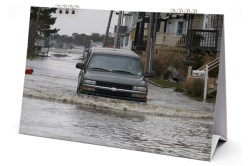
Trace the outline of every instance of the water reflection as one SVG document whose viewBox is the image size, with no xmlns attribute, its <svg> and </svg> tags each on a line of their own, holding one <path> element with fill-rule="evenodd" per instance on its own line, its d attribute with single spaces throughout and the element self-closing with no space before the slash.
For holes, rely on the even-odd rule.
<svg viewBox="0 0 250 166">
<path fill-rule="evenodd" d="M 157 117 L 159 116 L 133 116 L 125 115 L 122 113 L 115 113 L 107 111 L 88 109 L 71 105 L 47 101 L 28 98 L 24 98 L 22 112 L 20 129 L 20 133 L 45 137 L 61 139 L 115 147 L 149 152 L 163 154 L 199 159 L 209 160 L 212 126 L 212 122 L 200 119 Z M 35 107 L 39 105 L 38 109 Z"/>
</svg>

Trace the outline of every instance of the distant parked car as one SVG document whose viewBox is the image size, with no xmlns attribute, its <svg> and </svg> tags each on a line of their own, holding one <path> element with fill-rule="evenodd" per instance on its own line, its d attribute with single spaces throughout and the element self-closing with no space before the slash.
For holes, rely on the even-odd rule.
<svg viewBox="0 0 250 166">
<path fill-rule="evenodd" d="M 143 73 L 142 64 L 141 66 L 140 56 L 133 52 L 128 50 L 124 50 L 111 48 L 99 48 L 91 48 L 82 63 L 77 63 L 75 68 L 81 69 L 78 78 L 77 93 L 81 93 L 115 98 L 145 102 L 147 101 L 147 94 L 148 92 L 147 83 L 145 79 L 147 77 L 151 77 L 156 74 L 152 71 L 148 71 L 145 73 Z"/>
</svg>

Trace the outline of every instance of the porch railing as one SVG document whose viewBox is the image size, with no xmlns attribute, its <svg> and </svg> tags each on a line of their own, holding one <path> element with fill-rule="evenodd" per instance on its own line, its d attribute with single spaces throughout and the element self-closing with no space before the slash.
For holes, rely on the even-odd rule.
<svg viewBox="0 0 250 166">
<path fill-rule="evenodd" d="M 167 33 L 157 33 L 156 38 L 156 44 L 160 45 L 164 45 L 172 47 L 185 47 L 192 50 L 193 49 L 199 48 L 200 49 L 208 49 L 216 51 L 217 47 L 218 37 L 218 31 L 214 30 L 201 30 L 191 29 L 193 30 L 189 30 L 187 34 Z"/>
<path fill-rule="evenodd" d="M 187 48 L 192 50 L 193 49 L 208 49 L 216 51 L 217 50 L 218 32 L 217 30 L 200 30 L 192 29 L 188 31 L 187 36 L 187 42 L 186 44 Z"/>
<path fill-rule="evenodd" d="M 156 38 L 156 44 L 161 45 L 166 45 L 172 47 L 184 47 L 186 46 L 187 38 L 187 34 L 183 34 L 171 33 L 157 33 Z"/>
</svg>

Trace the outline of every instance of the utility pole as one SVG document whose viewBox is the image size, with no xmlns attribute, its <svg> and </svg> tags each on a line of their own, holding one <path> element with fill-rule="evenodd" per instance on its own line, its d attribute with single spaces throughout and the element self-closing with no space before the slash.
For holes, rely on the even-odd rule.
<svg viewBox="0 0 250 166">
<path fill-rule="evenodd" d="M 145 73 L 148 69 L 149 71 L 149 63 L 150 59 L 151 45 L 152 32 L 153 20 L 153 14 L 154 16 L 153 12 L 150 12 L 149 19 L 148 30 L 147 35 L 147 39 L 146 54 L 146 59 L 145 64 L 146 62 L 145 66 L 144 71 Z"/>
<path fill-rule="evenodd" d="M 119 37 L 120 25 L 121 21 L 122 11 L 119 11 L 118 23 L 117 24 L 116 33 L 114 43 L 114 48 L 118 48 L 118 45 L 117 45 Z"/>
<path fill-rule="evenodd" d="M 108 35 L 110 27 L 110 25 L 113 13 L 113 9 L 112 11 L 111 9 L 110 14 L 107 26 L 105 39 L 104 40 L 104 47 L 107 47 L 107 43 Z"/>
<path fill-rule="evenodd" d="M 154 13 L 153 19 L 153 23 L 152 38 L 150 54 L 149 65 L 149 70 L 152 71 L 153 63 L 153 59 L 155 47 L 156 35 L 157 26 L 158 18 L 158 14 L 156 13 Z"/>
</svg>

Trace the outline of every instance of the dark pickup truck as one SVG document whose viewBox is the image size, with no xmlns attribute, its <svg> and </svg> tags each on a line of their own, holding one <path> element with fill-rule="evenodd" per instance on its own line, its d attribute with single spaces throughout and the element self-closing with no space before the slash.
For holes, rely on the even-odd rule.
<svg viewBox="0 0 250 166">
<path fill-rule="evenodd" d="M 101 96 L 121 99 L 137 101 L 146 102 L 147 100 L 147 94 L 148 92 L 147 83 L 145 79 L 147 77 L 151 77 L 155 75 L 153 71 L 148 71 L 145 73 L 143 73 L 142 64 L 141 66 L 140 56 L 132 51 L 128 50 L 117 49 L 111 48 L 102 48 L 98 47 L 89 49 L 88 53 L 82 63 L 77 63 L 75 68 L 81 69 L 78 78 L 77 93 L 81 93 Z"/>
</svg>

